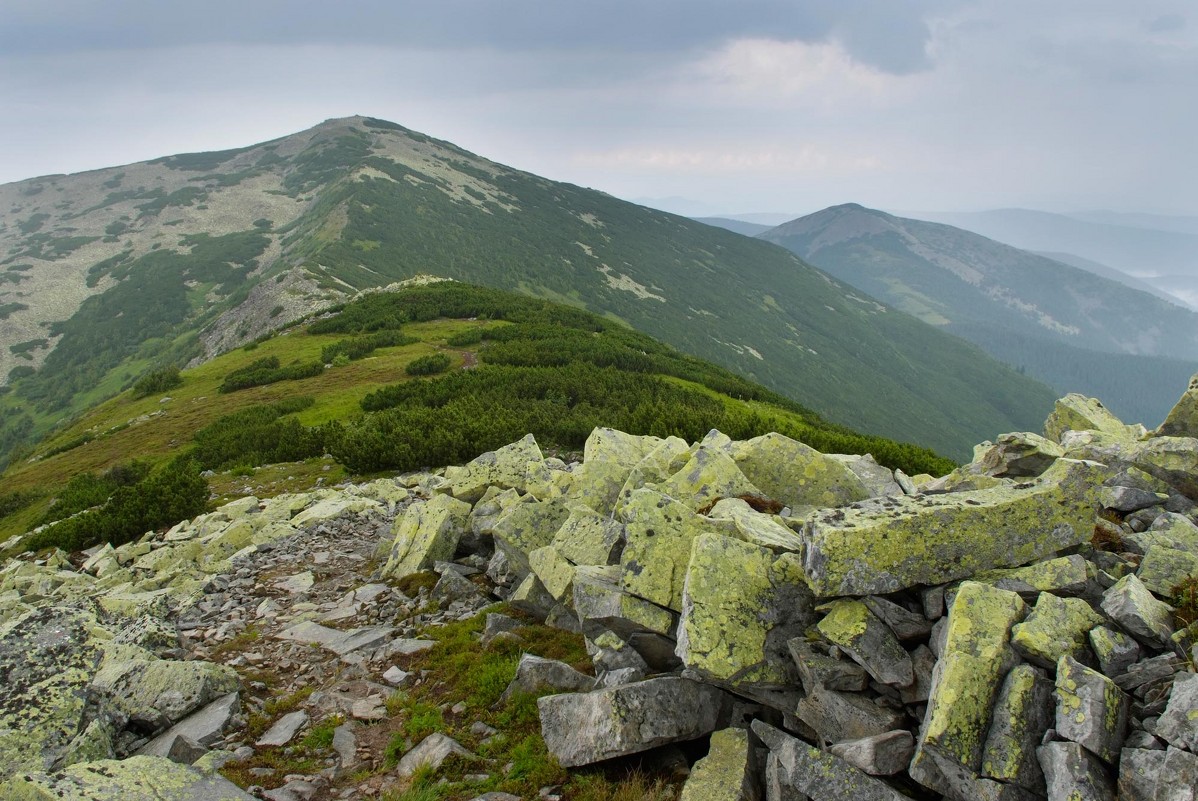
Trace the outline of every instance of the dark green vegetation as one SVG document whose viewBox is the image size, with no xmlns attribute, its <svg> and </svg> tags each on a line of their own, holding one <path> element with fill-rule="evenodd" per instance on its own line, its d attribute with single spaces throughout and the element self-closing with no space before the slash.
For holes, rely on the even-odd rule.
<svg viewBox="0 0 1198 801">
<path fill-rule="evenodd" d="M 281 381 L 301 379 L 317 375 L 325 369 L 322 362 L 296 363 L 281 367 L 279 357 L 270 356 L 257 360 L 249 365 L 229 373 L 219 389 L 222 394 L 258 386 L 263 386 Z"/>
<path fill-rule="evenodd" d="M 765 386 L 839 423 L 964 457 L 974 443 L 1008 430 L 1037 428 L 1051 407 L 1053 393 L 960 341 L 863 297 L 780 248 L 595 192 L 509 169 L 383 120 L 352 118 L 332 121 L 285 140 L 223 153 L 177 156 L 155 162 L 167 189 L 113 187 L 100 206 L 46 221 L 7 257 L 28 262 L 56 241 L 83 235 L 115 236 L 86 280 L 98 289 L 107 278 L 119 282 L 87 300 L 75 315 L 55 327 L 63 335 L 36 374 L 25 374 L 0 401 L 0 457 L 122 389 L 151 367 L 184 363 L 203 352 L 198 334 L 226 336 L 225 345 L 244 343 L 268 328 L 284 293 L 305 292 L 310 303 L 428 273 L 561 301 L 621 322 Z M 282 204 L 267 215 L 252 203 L 235 231 L 203 238 L 194 228 L 221 204 L 222 192 L 243 191 L 250 176 L 268 187 L 262 199 Z M 260 295 L 255 320 L 234 314 L 253 293 Z M 106 232 L 113 220 L 129 223 L 139 238 L 122 228 L 117 236 Z M 229 230 L 229 216 L 213 213 L 212 230 Z M 65 194 L 74 180 L 99 180 L 67 176 L 54 185 Z M 285 273 L 309 282 L 279 284 Z"/>
<path fill-rule="evenodd" d="M 178 367 L 170 366 L 151 371 L 136 382 L 133 388 L 134 398 L 141 398 L 168 391 L 182 385 L 182 378 Z"/>
<path fill-rule="evenodd" d="M 838 278 L 902 310 L 975 343 L 991 355 L 1052 386 L 1060 394 L 1075 392 L 1097 397 L 1126 420 L 1154 426 L 1162 420 L 1198 366 L 1198 314 L 1097 275 L 948 226 L 905 219 L 851 204 L 832 208 L 779 226 L 759 237 L 785 246 Z"/>
<path fill-rule="evenodd" d="M 568 306 L 496 290 L 445 282 L 394 293 L 370 294 L 332 315 L 182 373 L 168 404 L 130 390 L 77 422 L 0 476 L 7 492 L 23 493 L 0 518 L 0 540 L 44 520 L 55 519 L 105 502 L 119 520 L 166 525 L 179 508 L 129 509 L 119 503 L 128 488 L 158 498 L 167 473 L 180 487 L 172 491 L 189 498 L 191 469 L 227 471 L 249 478 L 262 464 L 317 462 L 326 452 L 356 474 L 460 463 L 533 432 L 544 449 L 577 451 L 596 425 L 697 441 L 714 427 L 739 440 L 777 430 L 826 452 L 873 453 L 879 462 L 911 472 L 944 473 L 953 464 L 923 448 L 857 433 L 824 420 L 790 400 L 712 364 L 686 355 L 624 326 Z M 318 373 L 222 394 L 217 391 L 233 375 L 255 373 L 288 359 L 303 364 L 336 344 L 374 337 L 383 342 L 391 333 L 399 344 L 376 348 L 372 356 L 323 368 Z M 410 378 L 406 367 L 429 356 L 448 358 L 452 369 L 440 374 Z M 85 518 L 107 537 L 126 538 L 133 523 L 109 524 Z M 81 541 L 78 526 L 36 543 Z M 123 467 L 133 453 L 146 462 Z M 48 507 L 49 493 L 57 493 L 58 503 Z M 309 481 L 323 475 L 318 464 Z"/>
<path fill-rule="evenodd" d="M 405 367 L 405 372 L 410 376 L 432 375 L 445 372 L 451 366 L 451 358 L 445 354 L 433 354 L 428 356 L 418 358 Z"/>
</svg>

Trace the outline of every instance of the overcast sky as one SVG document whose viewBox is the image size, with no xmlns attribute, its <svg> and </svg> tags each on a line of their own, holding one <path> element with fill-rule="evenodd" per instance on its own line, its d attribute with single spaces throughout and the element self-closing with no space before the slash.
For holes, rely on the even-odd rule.
<svg viewBox="0 0 1198 801">
<path fill-rule="evenodd" d="M 671 209 L 690 213 L 807 212 L 849 200 L 883 208 L 963 210 L 1018 206 L 1060 211 L 1094 209 L 1198 215 L 1198 6 L 1191 0 L 687 0 L 304 0 L 191 0 L 0 0 L 0 182 L 121 164 L 169 154 L 241 146 L 302 130 L 327 118 L 361 114 L 389 119 L 515 167 L 634 199 L 680 197 L 693 203 Z"/>
</svg>

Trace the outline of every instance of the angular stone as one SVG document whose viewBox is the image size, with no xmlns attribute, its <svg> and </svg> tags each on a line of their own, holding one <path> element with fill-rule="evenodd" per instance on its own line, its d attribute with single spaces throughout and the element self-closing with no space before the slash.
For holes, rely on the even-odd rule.
<svg viewBox="0 0 1198 801">
<path fill-rule="evenodd" d="M 1112 785 L 1100 761 L 1075 742 L 1052 742 L 1038 748 L 1038 758 L 1047 782 L 1048 801 L 1115 801 Z"/>
<path fill-rule="evenodd" d="M 561 555 L 576 565 L 608 565 L 618 562 L 624 539 L 623 525 L 587 508 L 572 507 L 569 516 L 553 537 L 552 545 Z"/>
<path fill-rule="evenodd" d="M 815 801 L 903 801 L 905 797 L 881 781 L 867 774 L 835 755 L 821 751 L 759 720 L 753 720 L 752 729 L 765 744 L 776 761 L 778 784 L 790 787 Z"/>
<path fill-rule="evenodd" d="M 1058 443 L 1031 432 L 1001 434 L 995 443 L 976 456 L 969 468 L 984 475 L 1002 477 L 1035 477 L 1043 473 L 1055 460 L 1064 456 L 1064 452 Z"/>
<path fill-rule="evenodd" d="M 463 467 L 446 471 L 447 487 L 454 497 L 470 503 L 478 501 L 489 487 L 517 489 L 522 493 L 544 491 L 552 482 L 552 477 L 533 435 L 529 434 L 517 442 L 504 446 L 493 452 L 484 453 Z"/>
<path fill-rule="evenodd" d="M 1075 598 L 1062 599 L 1050 593 L 1045 592 L 1040 594 L 1035 606 L 1025 620 L 1012 628 L 1011 646 L 1026 660 L 1044 668 L 1053 669 L 1061 657 L 1067 655 L 1075 659 L 1089 661 L 1087 644 L 1089 631 L 1103 624 L 1104 619 L 1092 610 L 1086 601 Z"/>
<path fill-rule="evenodd" d="M 1141 435 L 1141 430 L 1134 426 L 1126 426 L 1099 401 L 1072 392 L 1057 401 L 1045 424 L 1044 434 L 1047 438 L 1059 443 L 1065 431 L 1100 431 L 1111 435 L 1119 440 L 1134 441 Z"/>
<path fill-rule="evenodd" d="M 802 540 L 796 533 L 773 517 L 756 511 L 746 502 L 738 498 L 730 498 L 719 501 L 711 511 L 709 517 L 719 520 L 731 520 L 735 527 L 737 538 L 754 545 L 781 551 L 801 552 L 803 545 Z"/>
<path fill-rule="evenodd" d="M 536 575 L 530 572 L 524 578 L 512 591 L 508 596 L 507 602 L 520 610 L 537 617 L 543 621 L 553 609 L 559 605 L 554 597 L 550 595 Z"/>
<path fill-rule="evenodd" d="M 305 571 L 279 580 L 274 583 L 277 588 L 292 595 L 302 594 L 308 592 L 315 585 L 315 579 L 312 571 Z"/>
<path fill-rule="evenodd" d="M 757 801 L 760 797 L 754 766 L 753 747 L 746 730 L 729 728 L 715 732 L 711 737 L 708 754 L 695 764 L 682 790 L 680 801 Z"/>
<path fill-rule="evenodd" d="M 824 740 L 835 743 L 880 735 L 903 727 L 906 717 L 902 711 L 881 706 L 862 694 L 844 693 L 817 686 L 812 692 L 800 700 L 795 713 L 798 718 L 818 733 Z"/>
<path fill-rule="evenodd" d="M 309 718 L 307 713 L 301 710 L 286 714 L 273 724 L 270 729 L 262 735 L 255 744 L 256 747 L 280 747 L 289 744 L 303 726 L 307 724 Z"/>
<path fill-rule="evenodd" d="M 1066 656 L 1058 662 L 1056 681 L 1056 711 L 1055 728 L 1060 736 L 1077 743 L 1108 763 L 1116 763 L 1126 734 L 1130 703 L 1128 696 L 1107 677 Z"/>
<path fill-rule="evenodd" d="M 807 588 L 797 555 L 785 553 L 777 556 L 771 550 L 717 534 L 701 534 L 694 540 L 684 588 L 676 653 L 690 672 L 704 680 L 739 687 L 782 687 L 794 684 L 795 670 L 787 650 L 786 641 L 802 633 L 815 619 L 813 597 Z M 728 576 L 737 576 L 737 581 L 729 582 Z"/>
<path fill-rule="evenodd" d="M 983 570 L 1024 564 L 1087 541 L 1092 535 L 1096 503 L 1093 499 L 1104 469 L 1093 464 L 1061 459 L 1040 478 L 1021 484 L 942 495 L 891 498 L 877 508 L 834 510 L 816 513 L 803 527 L 808 544 L 804 562 L 809 581 L 817 596 L 885 594 L 919 584 L 935 584 L 963 578 Z"/>
<path fill-rule="evenodd" d="M 914 739 L 911 733 L 905 730 L 897 730 L 874 736 L 834 744 L 829 748 L 829 752 L 870 775 L 892 775 L 905 770 L 914 752 Z"/>
<path fill-rule="evenodd" d="M 399 578 L 424 570 L 430 570 L 437 561 L 451 560 L 468 523 L 469 505 L 448 495 L 438 495 L 429 501 L 413 503 L 395 525 L 393 531 L 393 542 L 388 560 L 383 570 L 383 575 Z"/>
<path fill-rule="evenodd" d="M 561 692 L 581 692 L 593 689 L 595 682 L 594 677 L 583 674 L 566 664 L 559 661 L 547 659 L 524 652 L 521 657 L 515 676 L 503 693 L 500 700 L 504 701 L 518 694 L 534 694 L 544 690 L 551 690 Z"/>
<path fill-rule="evenodd" d="M 914 680 L 913 667 L 909 656 L 889 627 L 870 611 L 865 603 L 855 600 L 840 600 L 833 603 L 830 611 L 817 625 L 817 629 L 826 640 L 839 647 L 862 666 L 877 681 L 897 687 L 909 686 Z"/>
<path fill-rule="evenodd" d="M 1198 437 L 1198 375 L 1194 375 L 1190 381 L 1187 389 L 1169 413 L 1165 420 L 1155 433 L 1158 436 L 1183 437 Z"/>
<path fill-rule="evenodd" d="M 559 602 L 570 602 L 573 592 L 573 580 L 575 572 L 575 566 L 558 551 L 554 546 L 550 545 L 530 551 L 528 558 L 530 567 L 550 595 Z"/>
<path fill-rule="evenodd" d="M 633 492 L 621 512 L 625 521 L 626 543 L 621 558 L 621 584 L 626 591 L 659 605 L 680 612 L 682 603 L 682 591 L 690 559 L 692 542 L 700 533 L 732 533 L 735 527 L 728 521 L 718 522 L 696 514 L 685 504 L 652 490 L 642 489 Z"/>
<path fill-rule="evenodd" d="M 814 646 L 802 638 L 793 638 L 786 643 L 797 668 L 804 688 L 807 693 L 812 693 L 819 687 L 835 690 L 858 692 L 865 690 L 869 682 L 869 676 L 862 667 L 854 662 L 843 660 L 816 650 Z"/>
<path fill-rule="evenodd" d="M 1090 630 L 1088 637 L 1091 647 L 1098 658 L 1099 666 L 1102 673 L 1112 677 L 1121 675 L 1140 658 L 1141 650 L 1140 646 L 1133 638 L 1122 632 L 1103 625 Z"/>
<path fill-rule="evenodd" d="M 1120 757 L 1118 781 L 1118 796 L 1121 801 L 1159 801 L 1160 797 L 1157 791 L 1158 780 L 1162 773 L 1166 757 L 1165 750 L 1147 750 L 1132 748 L 1124 748 Z"/>
<path fill-rule="evenodd" d="M 255 801 L 253 797 L 219 775 L 204 773 L 192 767 L 172 762 L 164 757 L 136 756 L 123 760 L 104 760 L 73 765 L 53 776 L 40 773 L 25 774 L 0 785 L 0 797 L 17 801 L 143 801 Z"/>
<path fill-rule="evenodd" d="M 1192 500 L 1198 500 L 1198 440 L 1187 437 L 1157 437 L 1146 441 L 1136 448 L 1132 456 L 1132 462 L 1134 466 L 1159 479 Z"/>
<path fill-rule="evenodd" d="M 1177 748 L 1184 748 L 1192 752 L 1198 752 L 1198 673 L 1179 673 L 1174 681 L 1166 709 L 1157 722 L 1155 734 Z"/>
<path fill-rule="evenodd" d="M 393 628 L 385 626 L 374 626 L 357 628 L 346 631 L 329 628 L 307 620 L 289 627 L 274 635 L 278 639 L 288 640 L 309 644 L 318 645 L 340 656 L 350 653 L 358 649 L 376 647 L 385 642 L 393 632 Z"/>
<path fill-rule="evenodd" d="M 395 772 L 402 777 L 410 777 L 420 768 L 426 766 L 435 771 L 450 755 L 458 755 L 468 758 L 475 758 L 475 755 L 463 747 L 456 741 L 442 733 L 436 732 L 429 735 L 401 758 Z"/>
<path fill-rule="evenodd" d="M 593 624 L 609 629 L 626 640 L 635 633 L 650 632 L 665 635 L 673 635 L 676 619 L 669 610 L 626 592 L 618 584 L 619 568 L 607 569 L 584 566 L 576 569 L 573 593 L 573 604 L 578 618 L 584 625 Z"/>
<path fill-rule="evenodd" d="M 984 571 L 973 576 L 971 580 L 991 584 L 999 588 L 1016 592 L 1027 601 L 1034 601 L 1042 591 L 1064 596 L 1079 596 L 1086 590 L 1089 579 L 1086 560 L 1081 556 L 1076 554 L 1035 563 L 1024 567 L 1002 570 Z"/>
<path fill-rule="evenodd" d="M 1168 605 L 1156 599 L 1140 579 L 1129 573 L 1104 592 L 1101 605 L 1103 612 L 1125 631 L 1151 647 L 1161 649 L 1166 647 L 1174 631 L 1171 609 Z"/>
<path fill-rule="evenodd" d="M 137 753 L 142 755 L 167 757 L 175 739 L 182 736 L 206 746 L 214 745 L 219 741 L 239 708 L 239 693 L 230 693 L 208 704 L 202 709 L 185 718 L 141 748 Z"/>
<path fill-rule="evenodd" d="M 637 683 L 583 693 L 546 696 L 538 700 L 543 739 L 548 749 L 563 767 L 573 767 L 642 751 L 669 743 L 698 739 L 723 725 L 728 699 L 718 688 L 681 678 L 668 676 Z"/>
<path fill-rule="evenodd" d="M 177 722 L 195 710 L 222 696 L 236 691 L 239 686 L 238 676 L 232 668 L 205 662 L 164 660 L 152 658 L 127 657 L 123 651 L 110 650 L 91 684 L 92 691 L 108 698 L 122 713 L 134 718 L 145 719 L 161 714 L 171 722 Z"/>
<path fill-rule="evenodd" d="M 903 703 L 910 705 L 923 703 L 930 699 L 933 675 L 937 660 L 935 655 L 927 645 L 920 644 L 911 652 L 911 656 L 915 674 L 915 682 L 911 685 L 900 689 L 900 696 Z"/>
<path fill-rule="evenodd" d="M 494 524 L 489 532 L 494 538 L 497 548 L 502 549 L 514 569 L 522 575 L 530 570 L 528 556 L 532 551 L 550 544 L 558 530 L 570 515 L 568 505 L 561 499 L 541 501 L 532 496 L 525 496 L 520 502 L 512 505 Z"/>
<path fill-rule="evenodd" d="M 902 489 L 895 480 L 893 472 L 889 469 L 877 463 L 871 454 L 858 455 L 854 454 L 827 454 L 828 458 L 832 459 L 846 467 L 858 477 L 864 485 L 869 497 L 879 497 L 900 496 L 904 494 Z"/>
<path fill-rule="evenodd" d="M 1154 543 L 1148 547 L 1139 567 L 1136 572 L 1136 577 L 1151 591 L 1161 596 L 1170 597 L 1174 588 L 1191 576 L 1198 576 L 1198 554 L 1168 548 Z"/>
<path fill-rule="evenodd" d="M 650 453 L 662 444 L 663 440 L 659 437 L 628 434 L 611 428 L 597 427 L 589 435 L 584 445 L 584 464 L 597 461 L 605 461 L 623 466 L 630 470 L 635 467 Z"/>
<path fill-rule="evenodd" d="M 1198 526 L 1185 515 L 1169 512 L 1157 517 L 1147 531 L 1126 535 L 1125 539 L 1141 544 L 1140 551 L 1146 551 L 1150 545 L 1157 544 L 1175 550 L 1198 553 Z"/>
<path fill-rule="evenodd" d="M 1100 494 L 1100 501 L 1105 508 L 1111 509 L 1125 514 L 1162 504 L 1168 501 L 1168 495 L 1132 487 L 1118 486 L 1112 486 L 1103 488 Z"/>
<path fill-rule="evenodd" d="M 911 611 L 893 602 L 878 596 L 870 596 L 863 599 L 869 610 L 881 620 L 894 634 L 901 641 L 918 640 L 925 639 L 930 633 L 934 623 L 920 613 Z"/>
<path fill-rule="evenodd" d="M 358 762 L 357 751 L 357 739 L 353 732 L 352 724 L 346 722 L 336 727 L 333 734 L 332 747 L 338 757 L 339 768 L 344 771 L 352 770 Z"/>
<path fill-rule="evenodd" d="M 981 775 L 987 778 L 1017 784 L 1032 791 L 1043 786 L 1044 778 L 1035 752 L 1045 733 L 1053 724 L 1053 682 L 1044 671 L 1027 664 L 1014 666 L 1007 675 L 999 691 L 993 711 L 993 718 L 983 751 Z"/>
<path fill-rule="evenodd" d="M 1170 679 L 1176 673 L 1183 668 L 1184 661 L 1175 654 L 1168 653 L 1157 656 L 1143 659 L 1128 668 L 1124 674 L 1115 676 L 1112 680 L 1122 689 L 1126 692 L 1135 692 L 1142 695 L 1141 688 L 1158 683 L 1164 679 Z"/>
<path fill-rule="evenodd" d="M 488 596 L 481 587 L 455 570 L 445 570 L 430 592 L 432 598 L 448 603 L 457 602 L 476 604 L 485 604 Z"/>
<path fill-rule="evenodd" d="M 843 463 L 823 455 L 811 447 L 777 433 L 770 433 L 744 442 L 733 443 L 733 457 L 742 473 L 767 496 L 793 509 L 809 506 L 819 508 L 844 506 L 872 495 L 861 479 Z"/>
<path fill-rule="evenodd" d="M 1159 801 L 1198 801 L 1198 755 L 1176 748 L 1171 747 L 1166 750 L 1166 755 L 1156 787 Z"/>
<path fill-rule="evenodd" d="M 166 756 L 173 762 L 189 765 L 193 764 L 207 753 L 209 748 L 184 735 L 176 735 L 173 740 Z"/>
</svg>

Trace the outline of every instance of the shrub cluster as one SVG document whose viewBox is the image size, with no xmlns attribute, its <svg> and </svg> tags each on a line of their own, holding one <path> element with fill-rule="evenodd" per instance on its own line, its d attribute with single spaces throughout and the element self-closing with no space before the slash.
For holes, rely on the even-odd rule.
<svg viewBox="0 0 1198 801">
<path fill-rule="evenodd" d="M 447 354 L 437 353 L 415 359 L 404 368 L 407 374 L 413 376 L 434 375 L 444 372 L 450 367 L 451 359 Z"/>
<path fill-rule="evenodd" d="M 369 355 L 379 348 L 412 344 L 419 341 L 417 338 L 405 335 L 399 329 L 385 329 L 367 335 L 341 340 L 322 349 L 321 359 L 324 364 L 332 363 L 338 355 L 343 355 L 350 361 L 361 359 Z"/>
<path fill-rule="evenodd" d="M 258 359 L 245 367 L 232 371 L 227 375 L 219 388 L 220 393 L 228 393 L 252 387 L 266 385 L 285 380 L 295 380 L 319 375 L 324 369 L 324 362 L 301 363 L 282 367 L 277 356 L 271 356 Z"/>
<path fill-rule="evenodd" d="M 169 366 L 154 370 L 141 377 L 133 386 L 134 398 L 142 398 L 168 391 L 182 385 L 183 381 L 178 366 Z"/>
</svg>

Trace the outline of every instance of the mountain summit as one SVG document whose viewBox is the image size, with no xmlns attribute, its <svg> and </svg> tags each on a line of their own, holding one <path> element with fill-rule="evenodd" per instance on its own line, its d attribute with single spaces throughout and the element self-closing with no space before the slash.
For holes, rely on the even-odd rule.
<svg viewBox="0 0 1198 801">
<path fill-rule="evenodd" d="M 510 168 L 381 119 L 333 119 L 304 132 L 245 148 L 176 156 L 69 176 L 46 176 L 0 187 L 0 371 L 9 388 L 0 399 L 0 455 L 119 390 L 156 366 L 202 361 L 288 322 L 366 290 L 428 273 L 567 302 L 622 322 L 756 380 L 844 424 L 963 456 L 972 444 L 999 431 L 1033 427 L 1052 404 L 1052 392 L 959 341 L 848 287 L 779 247 Z"/>
</svg>

